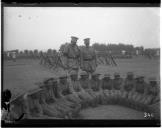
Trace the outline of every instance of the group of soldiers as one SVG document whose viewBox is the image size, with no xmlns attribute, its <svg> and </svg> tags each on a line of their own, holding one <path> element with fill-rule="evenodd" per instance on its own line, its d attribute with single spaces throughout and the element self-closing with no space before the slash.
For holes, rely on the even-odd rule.
<svg viewBox="0 0 162 128">
<path fill-rule="evenodd" d="M 71 42 L 66 44 L 63 48 L 60 49 L 60 52 L 57 52 L 57 54 L 48 54 L 42 53 L 40 56 L 40 64 L 47 66 L 51 68 L 55 69 L 59 67 L 63 68 L 63 69 L 68 71 L 68 73 L 73 70 L 78 71 L 81 69 L 90 73 L 94 72 L 96 70 L 97 62 L 95 50 L 91 47 L 90 46 L 90 38 L 88 38 L 84 39 L 84 42 L 85 46 L 81 48 L 79 48 L 78 44 L 77 46 L 77 42 L 78 38 L 73 36 L 71 38 Z"/>
<path fill-rule="evenodd" d="M 79 68 L 91 74 L 96 70 L 97 64 L 97 59 L 95 51 L 91 46 L 90 48 L 90 38 L 85 38 L 84 41 L 85 46 L 81 48 L 78 47 L 77 42 L 78 38 L 73 36 L 71 38 L 71 43 L 66 46 L 63 50 L 62 53 L 65 59 L 63 60 L 65 60 L 65 64 L 67 68 L 69 74 L 72 71 L 74 71 L 78 72 L 79 70 Z"/>
<path fill-rule="evenodd" d="M 41 83 L 37 83 L 40 89 L 33 90 L 19 97 L 15 100 L 11 102 L 14 105 L 10 113 L 10 119 L 17 118 L 23 113 L 25 113 L 25 118 L 32 119 L 70 119 L 77 118 L 80 110 L 89 107 L 96 107 L 99 105 L 115 104 L 122 105 L 135 109 L 147 112 L 152 111 L 148 107 L 154 104 L 159 103 L 160 99 L 160 95 L 158 81 L 154 78 L 150 78 L 148 83 L 145 82 L 144 76 L 139 76 L 135 78 L 133 72 L 128 72 L 125 79 L 121 78 L 119 73 L 115 73 L 112 79 L 109 73 L 103 75 L 105 76 L 101 79 L 101 74 L 96 72 L 92 73 L 92 77 L 90 78 L 88 72 L 82 71 L 78 76 L 77 72 L 74 70 L 70 72 L 69 76 L 66 74 L 61 75 L 59 78 L 50 78 L 45 80 Z M 160 111 L 159 113 L 155 113 L 155 118 L 159 117 Z"/>
</svg>

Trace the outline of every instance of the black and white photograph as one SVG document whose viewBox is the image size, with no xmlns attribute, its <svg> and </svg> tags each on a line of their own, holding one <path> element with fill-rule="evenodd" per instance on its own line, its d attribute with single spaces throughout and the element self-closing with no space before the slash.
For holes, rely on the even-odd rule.
<svg viewBox="0 0 162 128">
<path fill-rule="evenodd" d="M 160 120 L 160 53 L 160 7 L 31 7 L 19 7 L 3 6 L 3 40 L 2 45 L 3 49 L 2 54 L 2 113 L 1 120 L 5 123 L 15 123 L 24 120 L 86 120 L 142 120 Z"/>
</svg>

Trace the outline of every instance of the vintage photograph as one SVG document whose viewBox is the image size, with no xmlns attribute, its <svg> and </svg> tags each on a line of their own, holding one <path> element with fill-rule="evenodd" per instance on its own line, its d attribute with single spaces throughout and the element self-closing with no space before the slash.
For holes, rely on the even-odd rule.
<svg viewBox="0 0 162 128">
<path fill-rule="evenodd" d="M 89 119 L 124 120 L 160 120 L 160 29 L 160 7 L 3 7 L 3 52 L 2 57 L 3 62 L 2 102 L 2 120 L 5 122 L 14 122 L 26 119 L 51 119 L 58 120 L 63 119 L 67 120 L 72 119 L 80 120 L 85 119 Z"/>
</svg>

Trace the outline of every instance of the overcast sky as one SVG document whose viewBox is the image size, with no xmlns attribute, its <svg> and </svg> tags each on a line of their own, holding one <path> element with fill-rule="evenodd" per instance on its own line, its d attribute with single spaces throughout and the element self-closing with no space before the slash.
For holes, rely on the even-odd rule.
<svg viewBox="0 0 162 128">
<path fill-rule="evenodd" d="M 96 42 L 103 43 L 119 43 L 132 44 L 136 46 L 143 46 L 146 48 L 156 48 L 160 47 L 160 8 L 156 7 L 151 8 L 147 7 L 140 8 L 140 7 L 129 8 L 119 7 L 121 8 L 107 7 L 108 8 L 100 7 L 87 8 L 79 7 L 78 8 L 72 7 L 37 7 L 4 7 L 4 50 L 20 49 L 19 50 L 29 49 L 34 50 L 32 49 L 46 50 L 50 48 L 58 50 L 61 44 L 70 41 L 70 36 L 75 36 L 79 37 L 78 44 L 81 45 L 83 44 L 83 39 L 89 37 L 91 38 L 91 44 Z"/>
</svg>

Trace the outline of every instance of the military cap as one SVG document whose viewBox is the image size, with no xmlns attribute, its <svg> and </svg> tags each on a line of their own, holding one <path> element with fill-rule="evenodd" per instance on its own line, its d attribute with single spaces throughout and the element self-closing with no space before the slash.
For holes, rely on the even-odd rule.
<svg viewBox="0 0 162 128">
<path fill-rule="evenodd" d="M 84 40 L 85 42 L 89 42 L 90 40 L 90 38 L 85 38 Z"/>
<path fill-rule="evenodd" d="M 67 74 L 63 74 L 58 78 L 63 79 L 67 78 Z"/>
<path fill-rule="evenodd" d="M 133 76 L 135 74 L 132 72 L 127 72 L 127 76 Z"/>
<path fill-rule="evenodd" d="M 80 74 L 80 76 L 85 76 L 89 74 L 85 71 L 82 71 Z"/>
<path fill-rule="evenodd" d="M 120 73 L 116 72 L 115 71 L 114 76 L 120 76 Z"/>
<path fill-rule="evenodd" d="M 71 35 L 71 40 L 75 42 L 76 41 L 78 40 L 78 37 L 72 36 Z"/>
<path fill-rule="evenodd" d="M 46 84 L 50 81 L 52 80 L 53 82 L 54 78 L 46 78 L 43 83 Z"/>
<path fill-rule="evenodd" d="M 139 78 L 141 79 L 146 78 L 142 75 L 140 75 Z"/>
<path fill-rule="evenodd" d="M 102 74 L 95 72 L 91 74 L 93 75 L 91 76 L 97 76 Z"/>
<path fill-rule="evenodd" d="M 108 74 L 104 74 L 104 77 L 110 77 L 110 74 L 106 73 Z"/>
<path fill-rule="evenodd" d="M 151 77 L 150 76 L 149 81 L 157 81 L 155 77 Z"/>
<path fill-rule="evenodd" d="M 77 72 L 73 70 L 70 72 L 70 76 L 75 75 L 77 75 Z"/>
<path fill-rule="evenodd" d="M 143 79 L 145 77 L 142 75 L 137 75 L 135 79 L 139 80 L 137 79 Z"/>
</svg>

